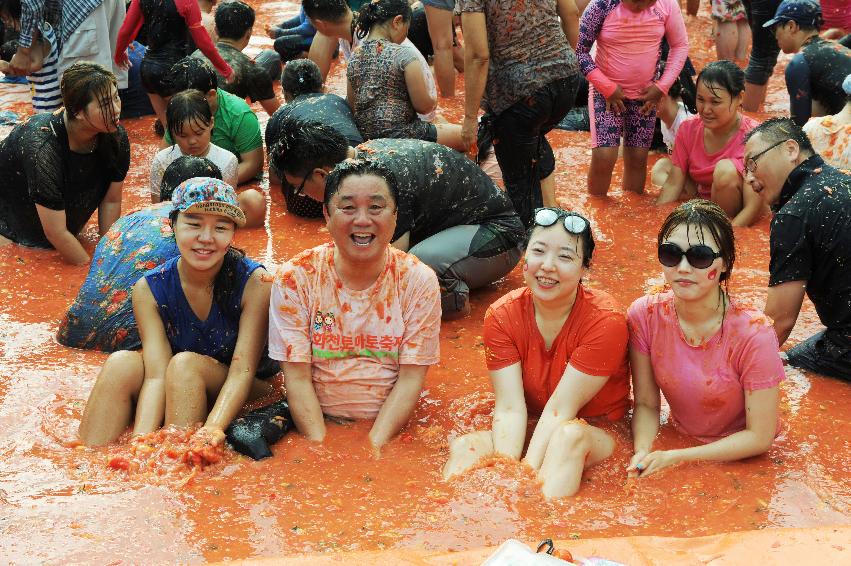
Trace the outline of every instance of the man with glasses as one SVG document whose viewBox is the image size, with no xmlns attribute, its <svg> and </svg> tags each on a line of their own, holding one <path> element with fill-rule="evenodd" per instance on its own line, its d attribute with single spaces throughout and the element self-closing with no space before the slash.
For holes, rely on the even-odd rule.
<svg viewBox="0 0 851 566">
<path fill-rule="evenodd" d="M 851 176 L 826 164 L 814 151 L 805 133 L 790 118 L 773 118 L 761 124 L 746 136 L 745 159 L 747 179 L 774 212 L 770 232 L 770 277 L 765 313 L 774 320 L 774 327 L 781 345 L 787 340 L 797 320 L 805 292 L 813 303 L 821 321 L 827 328 L 788 350 L 786 354 L 791 365 L 826 375 L 851 380 Z"/>
<path fill-rule="evenodd" d="M 379 165 L 365 160 L 348 160 L 330 173 L 323 211 L 332 242 L 300 253 L 283 266 L 275 277 L 270 303 L 269 356 L 283 362 L 289 406 L 297 429 L 310 440 L 322 441 L 326 433 L 324 415 L 335 419 L 375 419 L 368 438 L 376 452 L 406 424 L 416 407 L 428 367 L 439 362 L 440 294 L 435 273 L 412 256 L 389 246 L 395 229 L 398 210 L 395 176 Z"/>
<path fill-rule="evenodd" d="M 374 139 L 353 149 L 338 131 L 322 123 L 287 117 L 281 122 L 278 141 L 270 149 L 270 163 L 297 192 L 318 202 L 325 199 L 326 178 L 336 165 L 349 158 L 366 157 L 393 172 L 399 186 L 399 209 L 395 232 L 392 239 L 393 246 L 411 253 L 435 271 L 441 284 L 443 313 L 445 319 L 463 316 L 470 312 L 469 292 L 498 280 L 513 270 L 521 255 L 520 246 L 525 237 L 525 229 L 508 196 L 479 168 L 462 154 L 439 144 L 408 139 Z"/>
</svg>

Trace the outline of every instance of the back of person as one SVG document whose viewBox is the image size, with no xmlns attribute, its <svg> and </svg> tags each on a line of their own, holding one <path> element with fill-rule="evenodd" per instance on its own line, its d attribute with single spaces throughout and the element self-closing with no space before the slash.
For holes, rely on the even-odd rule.
<svg viewBox="0 0 851 566">
<path fill-rule="evenodd" d="M 335 94 L 318 92 L 301 94 L 279 109 L 270 119 L 266 127 L 266 141 L 267 145 L 273 144 L 280 134 L 278 125 L 285 118 L 290 116 L 303 120 L 314 120 L 325 124 L 333 128 L 345 137 L 351 146 L 356 146 L 364 141 L 362 136 L 356 125 L 351 109 L 343 98 Z"/>
<path fill-rule="evenodd" d="M 175 0 L 141 0 L 141 7 L 144 19 L 148 27 L 148 43 L 147 47 L 151 54 L 167 54 L 179 58 L 189 54 L 194 50 L 194 45 L 189 36 L 186 22 L 178 9 Z"/>
<path fill-rule="evenodd" d="M 217 70 L 219 88 L 235 95 L 240 98 L 250 98 L 253 102 L 275 98 L 274 87 L 270 76 L 261 68 L 256 65 L 245 53 L 226 43 L 220 41 L 215 44 L 219 54 L 233 70 L 235 79 L 229 84 Z M 195 50 L 191 56 L 208 61 L 207 57 L 199 50 Z"/>
<path fill-rule="evenodd" d="M 400 140 L 381 139 L 368 141 L 357 149 L 368 153 L 370 159 L 379 163 L 394 173 L 399 183 L 399 209 L 394 240 L 410 231 L 410 247 L 431 236 L 454 226 L 488 223 L 508 247 L 521 241 L 525 236 L 525 230 L 508 197 L 484 172 L 462 154 L 439 144 L 415 140 Z"/>
<path fill-rule="evenodd" d="M 809 69 L 812 98 L 823 106 L 826 114 L 834 114 L 839 112 L 845 104 L 846 97 L 842 88 L 842 83 L 851 72 L 851 50 L 833 41 L 826 40 L 817 36 L 806 42 L 801 51 L 802 56 L 806 59 Z"/>
<path fill-rule="evenodd" d="M 487 22 L 490 56 L 485 105 L 489 111 L 498 114 L 519 100 L 557 79 L 577 74 L 578 68 L 576 57 L 562 30 L 556 8 L 557 0 L 528 0 L 508 6 L 500 0 L 458 0 L 461 12 L 483 11 Z"/>
<path fill-rule="evenodd" d="M 365 40 L 353 54 L 348 64 L 347 74 L 354 96 L 354 113 L 358 128 L 366 139 L 385 137 L 407 137 L 422 139 L 428 125 L 420 121 L 409 96 L 405 78 L 405 67 L 418 59 L 414 48 L 382 39 L 376 40 Z"/>
</svg>

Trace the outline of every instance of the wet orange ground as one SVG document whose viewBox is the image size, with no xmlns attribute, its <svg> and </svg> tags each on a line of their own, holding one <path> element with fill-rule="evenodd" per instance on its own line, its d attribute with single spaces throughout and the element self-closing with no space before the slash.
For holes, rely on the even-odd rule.
<svg viewBox="0 0 851 566">
<path fill-rule="evenodd" d="M 369 422 L 348 426 L 330 425 L 326 442 L 317 446 L 292 432 L 274 447 L 275 457 L 256 463 L 229 451 L 221 462 L 186 480 L 187 471 L 170 471 L 163 477 L 109 470 L 108 458 L 129 453 L 128 445 L 92 450 L 71 448 L 85 401 L 106 355 L 63 348 L 52 339 L 59 320 L 84 278 L 88 268 L 61 265 L 55 252 L 0 247 L 0 553 L 9 562 L 195 562 L 300 553 L 421 547 L 438 552 L 498 544 L 509 537 L 531 540 L 647 535 L 694 536 L 775 527 L 801 527 L 848 524 L 851 517 L 851 453 L 847 436 L 851 423 L 851 388 L 845 383 L 789 369 L 781 398 L 785 431 L 767 455 L 739 463 L 687 465 L 630 485 L 623 471 L 631 452 L 626 423 L 615 455 L 588 474 L 577 497 L 545 502 L 529 472 L 520 464 L 499 462 L 447 484 L 438 477 L 452 436 L 489 426 L 494 401 L 482 357 L 481 321 L 488 303 L 523 283 L 519 271 L 474 296 L 473 314 L 464 321 L 444 323 L 441 333 L 442 362 L 429 372 L 423 397 L 407 430 L 374 461 L 365 445 Z M 582 211 L 593 220 L 598 246 L 588 284 L 611 291 L 625 306 L 662 279 L 654 251 L 655 234 L 668 210 L 652 207 L 653 188 L 646 196 L 624 195 L 617 187 L 606 200 L 585 196 L 585 177 L 590 157 L 586 133 L 555 132 L 550 136 L 558 155 L 558 194 L 563 207 Z M 271 268 L 299 251 L 328 240 L 320 221 L 299 219 L 287 213 L 278 187 L 272 186 L 268 227 L 240 232 L 237 243 Z M 731 290 L 741 303 L 763 306 L 768 262 L 768 219 L 737 231 L 739 256 Z M 132 166 L 125 185 L 125 213 L 144 205 L 153 146 L 150 117 L 125 122 L 133 143 Z M 693 57 L 698 69 L 714 55 L 704 6 L 699 20 L 688 19 Z M 791 338 L 797 341 L 820 329 L 813 307 L 808 302 Z M 258 5 L 259 23 L 266 24 L 294 11 L 293 4 Z M 779 69 L 770 83 L 769 111 L 781 110 L 787 101 Z M 664 426 L 658 447 L 677 447 L 690 442 Z M 440 103 L 449 121 L 460 120 L 461 103 Z M 344 71 L 337 67 L 330 82 L 332 91 L 343 92 Z M 94 247 L 96 229 L 90 224 L 84 238 Z M 251 47 L 270 44 L 258 35 Z M 262 123 L 268 118 L 257 105 Z"/>
</svg>

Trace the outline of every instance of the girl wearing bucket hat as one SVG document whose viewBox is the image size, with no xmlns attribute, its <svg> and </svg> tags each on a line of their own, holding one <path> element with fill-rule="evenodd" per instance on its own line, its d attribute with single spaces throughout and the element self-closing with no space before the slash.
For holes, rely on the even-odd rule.
<svg viewBox="0 0 851 566">
<path fill-rule="evenodd" d="M 267 357 L 266 348 L 270 287 L 265 269 L 232 246 L 236 228 L 246 223 L 232 187 L 218 179 L 194 178 L 181 183 L 173 194 L 171 220 L 179 255 L 145 274 L 133 287 L 132 299 L 143 352 L 118 351 L 108 358 L 90 395 L 80 426 L 80 437 L 85 445 L 100 445 L 115 440 L 128 426 L 135 411 L 133 434 L 147 434 L 162 425 L 189 426 L 198 422 L 206 422 L 194 439 L 215 445 L 224 439 L 224 430 L 249 398 L 269 393 L 271 387 L 261 379 L 275 374 L 279 367 Z M 207 414 L 208 395 L 215 396 L 215 403 Z"/>
</svg>

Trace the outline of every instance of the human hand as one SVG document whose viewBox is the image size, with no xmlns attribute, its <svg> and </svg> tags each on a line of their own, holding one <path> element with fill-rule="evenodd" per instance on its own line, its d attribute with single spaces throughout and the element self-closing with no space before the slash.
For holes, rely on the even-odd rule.
<svg viewBox="0 0 851 566">
<path fill-rule="evenodd" d="M 187 463 L 202 466 L 220 461 L 223 455 L 222 445 L 225 438 L 225 434 L 223 430 L 216 426 L 205 425 L 193 434 L 189 441 L 189 448 L 185 456 Z"/>
<path fill-rule="evenodd" d="M 633 478 L 637 478 L 640 473 L 640 469 L 636 467 L 641 463 L 648 454 L 647 450 L 637 450 L 631 460 L 626 469 L 628 477 Z"/>
<path fill-rule="evenodd" d="M 225 76 L 225 82 L 228 84 L 232 84 L 236 81 L 235 73 L 232 69 L 231 72 L 226 78 Z"/>
<path fill-rule="evenodd" d="M 615 90 L 610 96 L 606 98 L 606 111 L 610 111 L 617 115 L 619 115 L 627 110 L 624 103 L 625 98 L 622 89 L 618 85 Z"/>
<path fill-rule="evenodd" d="M 664 95 L 664 93 L 659 87 L 652 83 L 641 92 L 640 100 L 644 101 L 644 103 L 640 110 L 640 114 L 647 115 L 658 105 Z"/>
<path fill-rule="evenodd" d="M 31 56 L 28 49 L 19 48 L 9 61 L 8 74 L 19 76 L 24 76 L 29 74 L 32 61 Z"/>
<path fill-rule="evenodd" d="M 468 148 L 469 152 L 474 155 L 477 154 L 477 141 L 478 121 L 477 117 L 471 117 L 465 116 L 462 125 L 462 131 L 461 133 L 463 146 Z"/>
<path fill-rule="evenodd" d="M 837 41 L 846 35 L 846 30 L 839 28 L 829 28 L 821 33 L 821 37 L 824 39 Z"/>
<path fill-rule="evenodd" d="M 11 74 L 9 69 L 10 69 L 9 63 L 5 61 L 0 60 L 0 71 L 4 74 Z"/>
<path fill-rule="evenodd" d="M 126 50 L 122 52 L 115 54 L 114 59 L 115 64 L 122 69 L 126 70 L 130 68 L 131 64 Z"/>
<path fill-rule="evenodd" d="M 267 36 L 272 39 L 277 39 L 278 35 L 277 36 L 276 27 L 278 26 L 268 25 L 265 29 Z"/>
<path fill-rule="evenodd" d="M 681 461 L 676 452 L 671 449 L 666 451 L 655 451 L 645 455 L 640 461 L 634 464 L 635 469 L 639 478 L 645 478 L 668 467 L 680 463 Z"/>
</svg>

